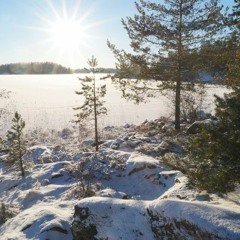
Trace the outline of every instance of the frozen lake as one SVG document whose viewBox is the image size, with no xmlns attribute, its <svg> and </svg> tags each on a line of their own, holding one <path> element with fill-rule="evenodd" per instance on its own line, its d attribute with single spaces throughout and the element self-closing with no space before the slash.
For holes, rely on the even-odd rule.
<svg viewBox="0 0 240 240">
<path fill-rule="evenodd" d="M 85 75 L 79 74 L 69 74 L 65 75 L 0 75 L 0 89 L 5 89 L 12 92 L 10 99 L 8 101 L 8 109 L 13 112 L 17 110 L 26 122 L 26 128 L 60 129 L 69 126 L 74 118 L 74 116 L 77 112 L 73 110 L 73 107 L 81 106 L 82 100 L 81 96 L 76 95 L 74 91 L 80 91 L 81 85 L 77 77 L 82 77 Z M 121 92 L 112 85 L 110 79 L 107 79 L 107 93 L 105 98 L 106 106 L 109 110 L 108 115 L 100 118 L 100 126 L 115 125 L 122 125 L 126 123 L 131 123 L 138 124 L 147 119 L 150 120 L 155 119 L 160 116 L 171 117 L 172 111 L 172 106 L 167 98 L 162 96 L 160 98 L 150 99 L 148 103 L 143 103 L 139 105 L 136 105 L 121 98 Z M 219 87 L 208 85 L 208 103 L 210 103 L 209 107 L 213 109 L 213 93 L 222 96 L 226 89 Z M 13 116 L 13 114 L 1 124 L 1 126 L 3 131 L 9 127 L 9 123 Z M 6 102 L 1 100 L 0 107 L 4 106 Z M 96 74 L 96 78 L 101 77 Z"/>
</svg>

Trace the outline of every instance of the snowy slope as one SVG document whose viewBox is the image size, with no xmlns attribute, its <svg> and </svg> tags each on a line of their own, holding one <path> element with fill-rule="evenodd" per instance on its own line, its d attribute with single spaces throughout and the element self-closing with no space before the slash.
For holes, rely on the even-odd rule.
<svg viewBox="0 0 240 240">
<path fill-rule="evenodd" d="M 121 140 L 125 147 L 119 150 L 114 150 L 108 147 L 96 154 L 89 152 L 84 153 L 77 150 L 66 150 L 50 146 L 33 146 L 28 156 L 33 159 L 34 165 L 25 178 L 21 179 L 17 172 L 7 171 L 4 167 L 4 155 L 0 160 L 0 202 L 5 204 L 9 213 L 9 218 L 4 224 L 0 225 L 0 240 L 23 240 L 27 239 L 52 240 L 69 240 L 74 238 L 71 232 L 86 235 L 81 239 L 91 239 L 88 228 L 95 239 L 103 239 L 116 240 L 120 239 L 131 240 L 152 240 L 162 238 L 168 240 L 173 233 L 185 239 L 208 239 L 240 239 L 240 213 L 239 192 L 233 193 L 234 201 L 214 195 L 207 196 L 187 188 L 187 178 L 180 172 L 166 168 L 160 161 L 155 158 L 136 152 L 134 147 L 130 148 Z M 83 199 L 78 196 L 79 183 L 74 174 L 69 169 L 80 161 L 95 155 L 94 159 L 97 169 L 95 177 L 97 183 L 101 184 L 101 189 L 97 191 L 95 196 Z M 141 137 L 142 141 L 156 144 L 156 140 Z M 86 232 L 80 229 L 84 225 Z M 140 140 L 130 140 L 135 143 Z"/>
<path fill-rule="evenodd" d="M 7 175 L 3 172 L 0 178 L 0 189 L 1 193 L 0 198 L 0 202 L 3 202 L 7 206 L 9 206 L 9 211 L 14 211 L 16 216 L 8 220 L 0 229 L 1 240 L 8 239 L 63 239 L 65 240 L 72 239 L 70 229 L 70 225 L 73 213 L 74 204 L 74 200 L 67 200 L 65 195 L 73 183 L 70 176 L 66 172 L 64 167 L 70 162 L 57 162 L 34 166 L 31 173 L 23 179 L 19 178 L 16 173 L 9 173 Z"/>
</svg>

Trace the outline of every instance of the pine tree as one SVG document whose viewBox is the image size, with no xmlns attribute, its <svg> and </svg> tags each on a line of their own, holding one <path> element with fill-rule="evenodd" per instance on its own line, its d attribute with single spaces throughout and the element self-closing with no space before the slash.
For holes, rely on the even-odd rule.
<svg viewBox="0 0 240 240">
<path fill-rule="evenodd" d="M 191 166 L 188 170 L 188 174 L 190 175 L 190 183 L 201 189 L 212 191 L 228 192 L 234 189 L 236 183 L 240 183 L 240 162 L 239 158 L 240 152 L 240 92 L 235 92 L 228 94 L 226 94 L 224 98 L 216 97 L 216 116 L 218 120 L 218 124 L 203 127 L 201 134 L 194 137 L 190 142 L 191 144 L 189 149 L 190 155 Z"/>
<path fill-rule="evenodd" d="M 212 191 L 228 192 L 234 189 L 236 183 L 240 183 L 240 162 L 239 158 L 240 152 L 240 58 L 239 25 L 239 0 L 234 0 L 237 4 L 233 9 L 233 14 L 229 14 L 229 21 L 233 29 L 229 38 L 228 35 L 225 40 L 221 42 L 217 55 L 218 56 L 217 63 L 222 65 L 224 76 L 223 80 L 227 87 L 231 89 L 230 93 L 225 95 L 223 98 L 216 96 L 216 104 L 215 115 L 218 120 L 218 124 L 210 126 L 203 127 L 201 134 L 196 137 L 191 141 L 192 145 L 190 147 L 190 158 L 194 167 L 189 171 L 190 173 L 191 183 L 200 188 Z"/>
<path fill-rule="evenodd" d="M 98 87 L 96 84 L 96 76 L 97 70 L 96 68 L 98 65 L 97 59 L 92 56 L 92 58 L 88 60 L 88 64 L 90 68 L 88 70 L 90 74 L 84 78 L 78 78 L 81 82 L 82 87 L 81 88 L 82 92 L 76 91 L 74 92 L 78 95 L 82 95 L 84 98 L 84 102 L 82 106 L 73 109 L 76 110 L 80 110 L 80 113 L 76 114 L 77 119 L 75 122 L 81 125 L 85 120 L 90 118 L 93 117 L 95 130 L 95 137 L 96 151 L 100 150 L 99 149 L 98 123 L 98 118 L 99 116 L 107 113 L 107 109 L 104 106 L 104 102 L 102 98 L 105 96 L 106 92 L 106 85 L 102 85 Z M 105 79 L 106 77 L 102 78 L 100 79 Z"/>
<path fill-rule="evenodd" d="M 143 101 L 146 97 L 150 97 L 161 90 L 172 89 L 175 93 L 175 98 L 174 102 L 175 108 L 175 129 L 180 130 L 180 114 L 181 92 L 184 89 L 191 90 L 192 84 L 188 84 L 193 78 L 195 69 L 194 62 L 188 57 L 197 50 L 204 42 L 212 40 L 219 30 L 223 17 L 221 13 L 222 7 L 218 5 L 219 0 L 165 0 L 164 3 L 157 3 L 143 0 L 139 0 L 139 2 L 135 2 L 138 13 L 133 17 L 129 17 L 121 22 L 126 30 L 131 41 L 131 47 L 135 53 L 127 53 L 123 50 L 118 49 L 108 41 L 108 45 L 113 52 L 117 60 L 116 66 L 119 72 L 119 80 L 117 80 L 121 87 L 124 96 L 137 102 Z M 126 78 L 136 79 L 128 81 Z M 149 81 L 141 81 L 142 78 Z"/>
<path fill-rule="evenodd" d="M 11 166 L 18 162 L 22 177 L 25 177 L 25 172 L 24 168 L 25 168 L 23 160 L 23 157 L 26 152 L 26 148 L 24 139 L 23 138 L 23 130 L 25 126 L 25 123 L 18 112 L 15 112 L 14 118 L 12 120 L 12 126 L 10 130 L 8 131 L 7 136 L 8 146 L 9 150 L 8 159 L 8 165 Z"/>
</svg>

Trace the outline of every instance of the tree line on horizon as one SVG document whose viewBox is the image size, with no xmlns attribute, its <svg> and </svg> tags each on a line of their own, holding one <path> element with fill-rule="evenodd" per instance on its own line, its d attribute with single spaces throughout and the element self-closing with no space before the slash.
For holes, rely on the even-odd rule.
<svg viewBox="0 0 240 240">
<path fill-rule="evenodd" d="M 62 65 L 50 62 L 42 62 L 44 63 L 36 62 L 33 62 L 29 63 L 12 63 L 8 64 L 0 65 L 0 74 L 67 74 L 72 73 L 72 70 L 63 66 Z"/>
<path fill-rule="evenodd" d="M 30 63 L 12 63 L 0 65 L 0 74 L 17 74 L 15 75 L 22 74 L 63 74 L 82 73 L 88 73 L 88 70 L 85 68 L 77 69 L 73 69 L 62 66 L 62 65 L 50 62 L 32 62 Z M 98 69 L 99 73 L 116 73 L 116 69 L 112 68 L 100 68 Z"/>
</svg>

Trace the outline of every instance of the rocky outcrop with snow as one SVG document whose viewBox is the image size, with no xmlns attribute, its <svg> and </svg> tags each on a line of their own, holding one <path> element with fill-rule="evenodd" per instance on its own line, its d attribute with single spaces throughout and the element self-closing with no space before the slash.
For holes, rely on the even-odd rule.
<svg viewBox="0 0 240 240">
<path fill-rule="evenodd" d="M 240 233 L 240 208 L 236 211 L 197 201 L 194 197 L 194 192 L 187 189 L 185 184 L 187 179 L 178 171 L 168 171 L 156 160 L 145 156 L 132 154 L 126 163 L 126 168 L 121 178 L 118 179 L 119 184 L 114 184 L 114 178 L 110 185 L 117 191 L 125 192 L 126 199 L 121 195 L 115 196 L 110 192 L 100 197 L 87 198 L 80 201 L 75 207 L 74 220 L 72 224 L 72 232 L 75 240 L 99 239 L 124 239 L 128 240 L 135 239 L 141 240 L 150 239 L 219 239 L 239 239 Z"/>
<path fill-rule="evenodd" d="M 120 200 L 121 199 L 94 197 L 96 198 L 88 198 L 81 201 L 75 206 L 74 220 L 72 226 L 73 235 L 75 240 L 102 239 L 123 239 L 127 240 L 136 239 L 141 240 L 150 239 L 221 239 L 228 240 L 239 239 L 240 233 L 239 225 L 240 223 L 240 212 L 231 211 L 214 206 L 210 206 L 206 204 L 192 203 L 186 201 L 176 200 L 164 200 L 158 199 L 154 201 Z"/>
</svg>

